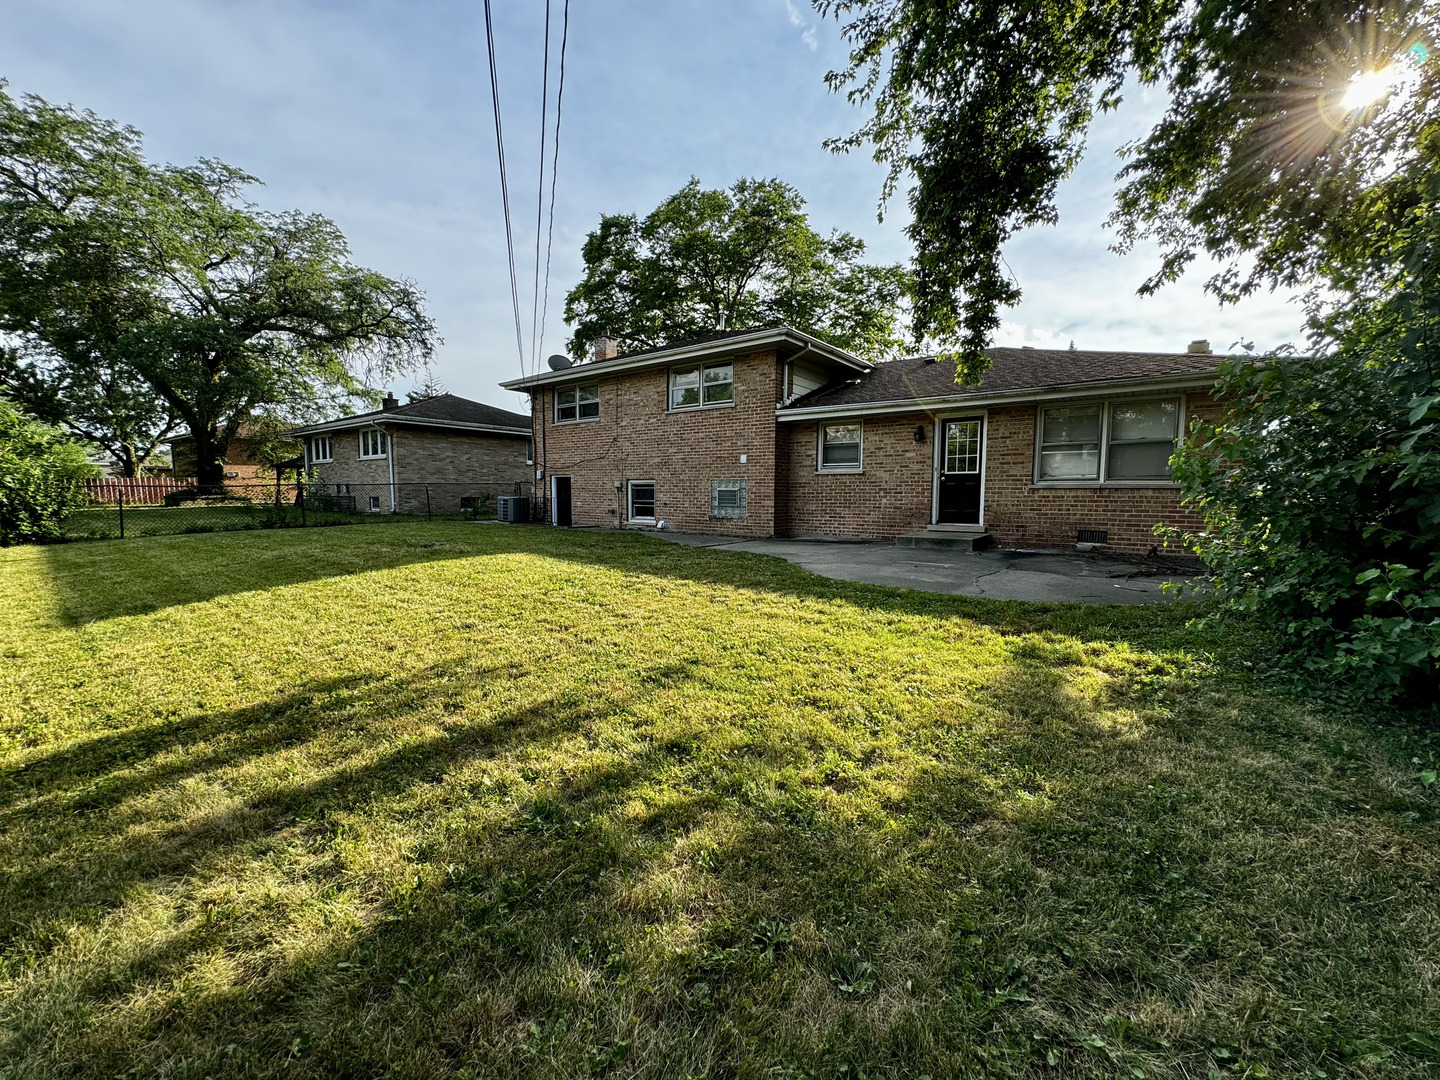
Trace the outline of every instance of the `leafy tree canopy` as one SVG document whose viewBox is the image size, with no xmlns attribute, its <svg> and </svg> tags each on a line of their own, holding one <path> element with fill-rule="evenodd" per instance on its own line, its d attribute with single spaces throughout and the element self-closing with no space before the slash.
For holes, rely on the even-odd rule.
<svg viewBox="0 0 1440 1080">
<path fill-rule="evenodd" d="M 241 197 L 256 179 L 221 162 L 204 160 L 192 166 L 156 166 L 144 160 L 139 132 L 35 97 L 12 99 L 0 84 L 0 329 L 16 342 L 33 384 L 52 387 L 69 425 L 87 431 L 83 400 L 99 396 L 107 372 L 128 388 L 144 386 L 155 404 L 145 429 L 181 422 L 194 439 L 201 487 L 218 487 L 223 481 L 222 456 L 241 425 L 261 410 L 300 416 L 339 396 L 364 393 L 366 385 L 430 356 L 435 333 L 415 286 L 354 265 L 338 227 L 320 215 L 264 212 Z M 110 414 L 109 436 L 123 435 L 119 412 Z"/>
<path fill-rule="evenodd" d="M 705 190 L 695 178 L 642 219 L 633 214 L 605 215 L 583 245 L 585 277 L 566 297 L 565 318 L 575 329 L 568 347 L 578 359 L 591 341 L 608 334 L 628 352 L 706 335 L 721 329 L 786 324 L 870 359 L 882 359 L 904 346 L 901 304 L 908 294 L 910 278 L 904 267 L 864 264 L 864 242 L 843 231 L 824 236 L 811 229 L 799 191 L 778 179 L 740 179 L 727 190 Z"/>
<path fill-rule="evenodd" d="M 999 322 L 999 309 L 1019 302 L 1020 288 L 1003 270 L 1000 247 L 1021 228 L 1056 221 L 1055 188 L 1078 162 L 1094 114 L 1116 108 L 1134 82 L 1159 86 L 1171 97 L 1168 112 L 1147 136 L 1128 147 L 1113 219 L 1121 250 L 1145 238 L 1158 241 L 1162 261 L 1142 293 L 1174 279 L 1203 251 L 1225 266 L 1206 286 L 1227 301 L 1267 286 L 1301 287 L 1320 279 L 1344 292 L 1383 277 L 1393 255 L 1388 241 L 1423 197 L 1420 186 L 1440 155 L 1434 58 L 1429 41 L 1440 7 L 1435 0 L 1224 0 L 1198 5 L 1168 0 L 1119 0 L 1053 5 L 994 0 L 814 0 L 819 12 L 839 18 L 852 49 L 846 69 L 828 75 L 830 86 L 873 110 L 867 122 L 833 149 L 870 148 L 890 169 L 883 199 L 910 181 L 911 237 L 916 249 L 915 332 L 958 344 L 971 372 L 983 369 L 982 350 Z"/>
</svg>

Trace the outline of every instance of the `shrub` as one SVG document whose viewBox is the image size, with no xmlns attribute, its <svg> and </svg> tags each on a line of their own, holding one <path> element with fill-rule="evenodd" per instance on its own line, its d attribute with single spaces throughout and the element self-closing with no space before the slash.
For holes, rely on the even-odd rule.
<svg viewBox="0 0 1440 1080">
<path fill-rule="evenodd" d="M 25 416 L 8 400 L 0 396 L 0 546 L 61 539 L 64 522 L 69 513 L 86 503 L 87 497 L 82 481 L 99 473 L 87 460 L 84 450 L 61 431 Z"/>
<path fill-rule="evenodd" d="M 1290 640 L 1293 658 L 1309 668 L 1334 673 L 1370 696 L 1434 698 L 1440 655 L 1440 373 L 1414 352 L 1359 347 L 1316 358 L 1275 357 L 1263 362 L 1233 359 L 1223 366 L 1218 389 L 1236 402 L 1224 422 L 1194 427 L 1196 435 L 1174 459 L 1184 498 L 1202 517 L 1204 529 L 1183 538 L 1213 570 L 1217 591 L 1235 607 L 1256 613 Z"/>
</svg>

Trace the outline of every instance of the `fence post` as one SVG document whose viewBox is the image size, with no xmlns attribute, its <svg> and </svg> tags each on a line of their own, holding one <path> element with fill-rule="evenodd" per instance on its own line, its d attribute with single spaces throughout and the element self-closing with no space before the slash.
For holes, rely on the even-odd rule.
<svg viewBox="0 0 1440 1080">
<path fill-rule="evenodd" d="M 302 528 L 306 526 L 306 506 L 304 481 L 303 476 L 297 474 L 297 500 L 299 504 Z"/>
<path fill-rule="evenodd" d="M 119 521 L 119 538 L 124 539 L 124 512 L 123 491 L 117 488 L 117 501 Z"/>
<path fill-rule="evenodd" d="M 427 523 L 429 523 L 432 519 L 431 511 L 430 488 L 428 484 L 425 484 L 425 491 Z"/>
</svg>

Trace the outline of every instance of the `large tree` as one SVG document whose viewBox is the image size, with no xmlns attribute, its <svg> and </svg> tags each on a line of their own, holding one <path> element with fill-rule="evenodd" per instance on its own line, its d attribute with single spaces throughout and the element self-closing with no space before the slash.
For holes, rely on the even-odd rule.
<svg viewBox="0 0 1440 1080">
<path fill-rule="evenodd" d="M 974 370 L 1004 307 L 1018 302 L 1021 290 L 1003 269 L 1001 246 L 1021 228 L 1056 220 L 1055 189 L 1078 161 L 1095 113 L 1116 108 L 1136 82 L 1156 85 L 1169 95 L 1169 111 L 1147 135 L 1128 147 L 1113 220 L 1122 250 L 1142 239 L 1158 240 L 1162 261 L 1143 291 L 1175 279 L 1200 252 L 1221 260 L 1223 268 L 1206 286 L 1223 301 L 1269 286 L 1306 287 L 1320 280 L 1344 293 L 1383 277 L 1392 256 L 1389 240 L 1424 199 L 1421 184 L 1438 160 L 1436 66 L 1428 48 L 1440 8 L 1435 0 L 1223 0 L 1197 5 L 1171 0 L 1087 0 L 1067 5 L 988 0 L 814 0 L 818 11 L 839 17 L 852 48 L 848 67 L 828 76 L 831 86 L 872 111 L 857 132 L 832 144 L 837 149 L 868 147 L 890 170 L 884 198 L 908 183 L 916 264 L 915 331 L 957 344 Z"/>
<path fill-rule="evenodd" d="M 818 233 L 810 227 L 799 191 L 777 179 L 740 179 L 727 190 L 706 190 L 695 178 L 642 219 L 633 214 L 605 215 L 583 245 L 585 277 L 566 297 L 565 318 L 575 328 L 569 347 L 578 358 L 593 340 L 608 334 L 628 350 L 657 346 L 730 328 L 787 324 L 863 356 L 881 360 L 903 346 L 903 304 L 909 289 L 909 273 L 901 267 L 863 264 L 864 242 L 846 232 Z"/>
<path fill-rule="evenodd" d="M 242 424 L 260 411 L 300 417 L 337 395 L 364 394 L 366 385 L 430 356 L 435 332 L 415 286 L 354 265 L 338 227 L 320 215 L 263 212 L 242 197 L 255 178 L 222 163 L 206 160 L 189 167 L 157 166 L 145 160 L 139 133 L 90 114 L 29 97 L 16 102 L 0 87 L 0 330 L 14 338 L 32 370 L 31 385 L 51 385 L 71 427 L 85 432 L 87 418 L 76 402 L 101 394 L 103 375 L 149 389 L 153 406 L 151 431 L 166 419 L 182 422 L 194 440 L 199 484 L 209 490 L 223 485 L 223 456 Z"/>
</svg>

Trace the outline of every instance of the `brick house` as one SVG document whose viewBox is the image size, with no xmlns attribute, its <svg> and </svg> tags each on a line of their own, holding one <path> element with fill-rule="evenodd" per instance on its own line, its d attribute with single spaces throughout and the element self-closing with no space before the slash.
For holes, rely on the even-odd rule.
<svg viewBox="0 0 1440 1080">
<path fill-rule="evenodd" d="M 292 429 L 290 434 L 305 447 L 304 465 L 314 481 L 336 496 L 355 498 L 358 509 L 379 512 L 424 513 L 429 485 L 437 509 L 454 510 L 447 503 L 476 498 L 473 489 L 509 490 L 508 485 L 523 485 L 527 495 L 532 469 L 530 417 L 447 393 L 404 405 L 388 393 L 380 410 Z"/>
<path fill-rule="evenodd" d="M 805 334 L 783 328 L 720 334 L 703 340 L 619 357 L 603 339 L 593 361 L 502 384 L 529 393 L 537 434 L 537 475 L 544 477 L 548 520 L 560 525 L 656 528 L 756 536 L 898 538 L 903 542 L 1061 546 L 1086 541 L 1139 552 L 1157 545 L 1156 522 L 1194 523 L 1182 507 L 1166 461 L 1191 419 L 1219 411 L 1211 393 L 1218 360 L 1201 341 L 1176 354 L 995 348 L 989 351 L 994 365 L 977 387 L 958 387 L 952 365 L 926 357 L 872 365 Z"/>
<path fill-rule="evenodd" d="M 242 423 L 229 445 L 223 459 L 224 477 L 227 484 L 246 484 L 263 483 L 274 480 L 275 471 L 261 462 L 256 451 L 257 441 L 250 426 Z M 186 432 L 170 438 L 172 468 L 171 474 L 176 480 L 194 478 L 198 470 L 193 438 Z"/>
</svg>

